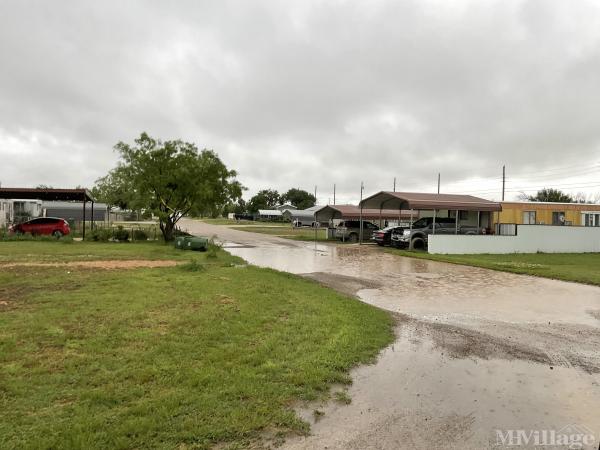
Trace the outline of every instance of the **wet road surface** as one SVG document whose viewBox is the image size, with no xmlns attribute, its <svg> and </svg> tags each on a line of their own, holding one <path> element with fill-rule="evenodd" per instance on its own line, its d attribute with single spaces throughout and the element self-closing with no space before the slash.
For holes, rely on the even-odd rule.
<svg viewBox="0 0 600 450">
<path fill-rule="evenodd" d="M 218 236 L 230 252 L 253 264 L 303 275 L 345 293 L 356 295 L 364 301 L 395 313 L 399 321 L 396 342 L 382 352 L 376 364 L 352 370 L 353 385 L 347 391 L 353 402 L 345 406 L 334 402 L 321 405 L 308 405 L 298 411 L 311 425 L 311 436 L 289 438 L 283 448 L 366 449 L 501 448 L 496 430 L 560 430 L 569 424 L 594 434 L 595 444 L 582 447 L 597 449 L 600 434 L 600 288 L 577 284 L 391 255 L 371 246 L 337 246 L 293 241 L 186 220 L 182 225 L 192 233 Z M 313 418 L 315 408 L 324 413 L 318 421 Z"/>
</svg>

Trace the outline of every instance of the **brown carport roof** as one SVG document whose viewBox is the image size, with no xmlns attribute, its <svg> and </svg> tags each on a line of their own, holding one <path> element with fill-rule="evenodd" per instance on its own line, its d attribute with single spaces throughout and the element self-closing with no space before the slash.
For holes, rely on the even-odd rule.
<svg viewBox="0 0 600 450">
<path fill-rule="evenodd" d="M 324 222 L 333 219 L 359 219 L 361 215 L 361 211 L 359 207 L 354 205 L 327 205 L 315 212 L 315 221 Z M 400 216 L 402 218 L 409 218 L 411 214 L 411 211 L 386 209 L 363 209 L 362 214 L 363 219 L 379 219 L 380 217 L 383 219 L 396 219 Z"/>
<path fill-rule="evenodd" d="M 90 192 L 86 189 L 46 189 L 24 188 L 0 188 L 0 198 L 11 199 L 33 199 L 47 201 L 78 201 L 80 202 L 95 201 Z"/>
<path fill-rule="evenodd" d="M 373 208 L 426 210 L 432 210 L 436 209 L 449 210 L 486 211 L 501 211 L 502 208 L 500 203 L 487 200 L 469 195 L 447 194 L 396 192 L 382 191 L 363 200 L 361 204 L 362 208 Z"/>
</svg>

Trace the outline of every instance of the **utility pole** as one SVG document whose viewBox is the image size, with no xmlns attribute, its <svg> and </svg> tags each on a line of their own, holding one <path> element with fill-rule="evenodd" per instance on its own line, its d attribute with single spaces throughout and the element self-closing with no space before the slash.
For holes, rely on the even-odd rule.
<svg viewBox="0 0 600 450">
<path fill-rule="evenodd" d="M 396 177 L 394 177 L 393 186 L 393 192 L 396 192 Z"/>
<path fill-rule="evenodd" d="M 336 205 L 336 184 L 334 184 L 333 187 L 333 205 Z"/>
<path fill-rule="evenodd" d="M 440 185 L 441 177 L 440 173 L 438 173 L 437 188 L 437 192 L 439 195 L 440 191 Z"/>
<path fill-rule="evenodd" d="M 505 165 L 503 165 L 502 174 L 502 201 L 506 200 L 505 199 L 505 184 L 506 178 Z"/>
</svg>

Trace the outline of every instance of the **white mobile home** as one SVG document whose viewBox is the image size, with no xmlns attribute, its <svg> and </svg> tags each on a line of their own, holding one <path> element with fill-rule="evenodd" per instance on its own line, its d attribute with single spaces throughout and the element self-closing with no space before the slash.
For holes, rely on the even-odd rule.
<svg viewBox="0 0 600 450">
<path fill-rule="evenodd" d="M 7 226 L 14 223 L 23 222 L 42 215 L 42 203 L 40 200 L 22 199 L 0 199 L 0 226 Z"/>
</svg>

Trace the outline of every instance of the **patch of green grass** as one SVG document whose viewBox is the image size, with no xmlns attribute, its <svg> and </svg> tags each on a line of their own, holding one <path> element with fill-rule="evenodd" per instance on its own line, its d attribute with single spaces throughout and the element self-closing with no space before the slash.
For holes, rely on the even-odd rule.
<svg viewBox="0 0 600 450">
<path fill-rule="evenodd" d="M 334 395 L 335 400 L 343 404 L 349 405 L 352 401 L 351 397 L 350 397 L 346 391 L 336 391 Z"/>
<path fill-rule="evenodd" d="M 394 338 L 390 314 L 291 274 L 235 264 L 242 261 L 217 248 L 213 259 L 205 253 L 182 252 L 160 244 L 128 244 L 9 242 L 0 244 L 2 261 L 35 260 L 40 254 L 45 261 L 69 261 L 80 259 L 182 259 L 189 266 L 150 269 L 110 270 L 24 266 L 0 269 L 0 448 L 209 448 L 220 443 L 240 448 L 258 440 L 263 433 L 306 433 L 308 425 L 297 417 L 291 407 L 298 401 L 326 398 L 332 383 L 348 383 L 350 367 L 370 361 Z"/>
<path fill-rule="evenodd" d="M 206 223 L 214 225 L 230 225 L 251 224 L 256 224 L 256 222 L 255 221 L 243 220 L 233 220 L 225 218 L 202 218 L 198 219 Z"/>
<path fill-rule="evenodd" d="M 233 227 L 235 230 L 251 232 L 271 235 L 293 240 L 310 241 L 315 241 L 315 229 L 306 227 L 293 227 L 290 225 L 283 225 L 281 226 L 257 226 Z M 327 229 L 319 228 L 321 229 L 317 229 L 317 241 L 327 241 Z"/>
<path fill-rule="evenodd" d="M 156 260 L 167 259 L 189 259 L 190 252 L 182 251 L 174 248 L 172 244 L 159 241 L 137 242 L 133 243 L 129 242 L 120 243 L 114 242 L 88 242 L 55 240 L 18 241 L 0 242 L 0 263 L 11 261 L 15 262 L 22 261 L 49 262 L 59 260 L 63 262 L 68 261 L 115 259 L 125 260 L 142 259 Z"/>
<path fill-rule="evenodd" d="M 571 281 L 595 285 L 600 285 L 600 253 L 547 253 L 525 254 L 493 254 L 471 255 L 445 255 L 429 254 L 425 252 L 389 249 L 391 253 L 412 257 L 480 267 L 508 272 L 531 275 L 567 281 Z"/>
</svg>

